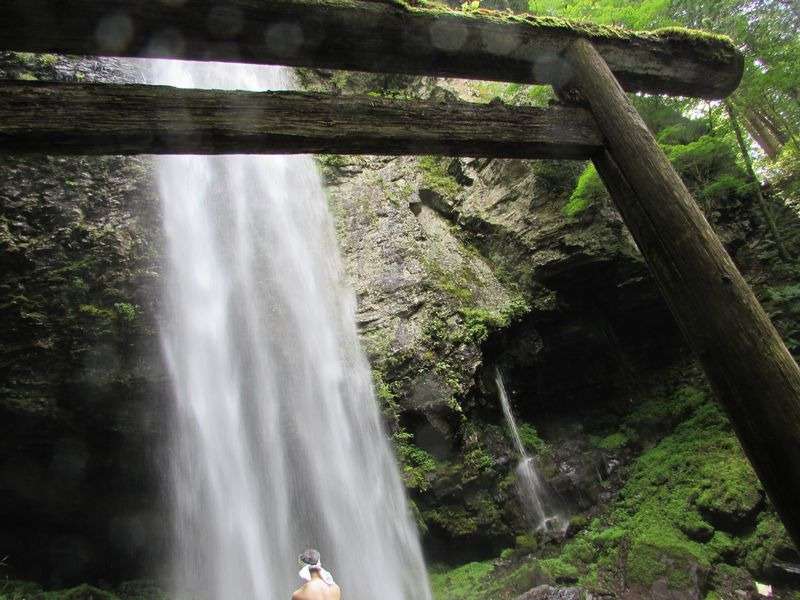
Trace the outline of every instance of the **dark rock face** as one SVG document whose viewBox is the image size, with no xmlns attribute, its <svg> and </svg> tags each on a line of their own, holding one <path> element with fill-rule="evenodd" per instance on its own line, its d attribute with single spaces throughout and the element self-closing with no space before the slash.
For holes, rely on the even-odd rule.
<svg viewBox="0 0 800 600">
<path fill-rule="evenodd" d="M 142 163 L 134 159 L 1 158 L 0 167 L 8 177 L 0 193 L 4 279 L 0 289 L 0 315 L 5 326 L 0 333 L 0 370 L 3 382 L 0 415 L 0 545 L 9 556 L 9 563 L 21 575 L 72 582 L 91 572 L 108 577 L 144 560 L 163 540 L 158 485 L 152 467 L 163 444 L 166 398 L 158 341 L 154 333 L 156 270 L 154 250 L 148 236 L 159 229 L 149 221 L 145 196 L 134 182 L 141 178 Z"/>
<path fill-rule="evenodd" d="M 149 184 L 149 165 L 145 159 L 116 157 L 20 157 L 0 156 L 0 267 L 3 273 L 0 295 L 0 489 L 0 547 L 13 575 L 55 584 L 129 576 L 158 558 L 165 542 L 159 478 L 154 471 L 164 445 L 167 398 L 154 319 L 157 303 L 159 230 L 157 206 Z M 13 75 L 32 72 L 43 78 L 120 78 L 124 74 L 113 62 L 71 61 L 5 55 L 0 70 Z"/>
<path fill-rule="evenodd" d="M 650 373 L 686 353 L 679 334 L 636 249 L 611 207 L 598 205 L 575 220 L 562 214 L 563 195 L 575 182 L 569 164 L 549 165 L 544 173 L 536 162 L 495 160 L 341 157 L 323 160 L 348 274 L 357 292 L 359 320 L 377 379 L 391 385 L 391 424 L 410 434 L 414 443 L 442 465 L 427 473 L 424 485 L 410 485 L 424 527 L 428 554 L 453 559 L 453 546 L 460 548 L 463 561 L 488 556 L 508 546 L 514 534 L 528 527 L 509 476 L 517 460 L 503 424 L 494 382 L 494 367 L 499 364 L 514 395 L 512 402 L 519 419 L 536 424 L 554 452 L 542 466 L 568 512 L 587 510 L 608 500 L 619 475 L 620 456 L 593 448 L 586 433 L 575 429 L 577 413 L 624 410 Z M 472 313 L 501 311 L 522 294 L 530 309 L 511 323 L 474 337 L 452 334 L 471 326 Z M 468 476 L 470 461 L 479 455 L 487 458 L 478 477 Z"/>
</svg>

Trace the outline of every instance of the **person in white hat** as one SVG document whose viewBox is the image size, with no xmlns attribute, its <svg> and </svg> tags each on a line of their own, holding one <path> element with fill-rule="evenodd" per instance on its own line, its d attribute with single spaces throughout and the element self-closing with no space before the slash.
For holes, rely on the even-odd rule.
<svg viewBox="0 0 800 600">
<path fill-rule="evenodd" d="M 334 581 L 332 575 L 326 570 L 322 568 L 320 553 L 314 549 L 308 549 L 299 556 L 298 560 L 302 568 L 298 574 L 306 583 L 292 595 L 292 600 L 341 600 L 341 591 L 339 587 Z"/>
</svg>

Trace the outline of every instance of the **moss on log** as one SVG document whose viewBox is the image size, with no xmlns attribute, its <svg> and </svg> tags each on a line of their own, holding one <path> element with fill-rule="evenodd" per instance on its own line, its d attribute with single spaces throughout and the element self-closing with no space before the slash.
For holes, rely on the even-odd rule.
<svg viewBox="0 0 800 600">
<path fill-rule="evenodd" d="M 11 0 L 4 8 L 0 26 L 0 49 L 21 51 L 217 60 L 395 73 L 406 73 L 560 85 L 570 75 L 562 54 L 571 42 L 582 38 L 592 42 L 626 90 L 715 98 L 724 97 L 736 88 L 742 73 L 742 57 L 727 37 L 676 28 L 644 33 L 553 18 L 483 10 L 461 12 L 431 2 L 392 0 L 231 0 L 222 5 L 214 0 L 193 0 L 189 2 L 154 2 L 150 0 Z"/>
</svg>

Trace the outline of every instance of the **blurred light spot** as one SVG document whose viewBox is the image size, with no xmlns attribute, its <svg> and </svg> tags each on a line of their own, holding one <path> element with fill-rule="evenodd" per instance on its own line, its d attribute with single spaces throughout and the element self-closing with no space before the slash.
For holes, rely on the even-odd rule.
<svg viewBox="0 0 800 600">
<path fill-rule="evenodd" d="M 521 42 L 520 37 L 514 34 L 501 34 L 496 32 L 486 31 L 482 31 L 482 39 L 484 46 L 488 52 L 497 56 L 506 56 L 510 55 L 519 48 Z"/>
<path fill-rule="evenodd" d="M 166 29 L 157 33 L 151 38 L 145 51 L 145 56 L 162 57 L 183 57 L 186 47 L 184 36 L 180 31 L 173 29 Z"/>
<path fill-rule="evenodd" d="M 207 25 L 209 33 L 214 36 L 220 38 L 226 38 L 233 37 L 240 33 L 243 27 L 243 16 L 241 10 L 232 6 L 215 6 L 210 12 L 207 21 Z"/>
<path fill-rule="evenodd" d="M 130 17 L 125 13 L 118 12 L 104 17 L 99 23 L 95 31 L 95 38 L 101 50 L 108 52 L 120 52 L 127 48 L 133 36 L 134 30 L 134 25 Z"/>
<path fill-rule="evenodd" d="M 292 23 L 277 23 L 269 27 L 265 34 L 265 40 L 268 47 L 275 53 L 280 56 L 293 56 L 303 44 L 304 40 L 303 32 L 299 25 Z"/>
<path fill-rule="evenodd" d="M 448 51 L 454 51 L 460 49 L 464 44 L 467 38 L 468 32 L 466 26 L 457 22 L 442 22 L 438 21 L 433 23 L 430 29 L 430 36 L 431 42 L 437 49 Z"/>
</svg>

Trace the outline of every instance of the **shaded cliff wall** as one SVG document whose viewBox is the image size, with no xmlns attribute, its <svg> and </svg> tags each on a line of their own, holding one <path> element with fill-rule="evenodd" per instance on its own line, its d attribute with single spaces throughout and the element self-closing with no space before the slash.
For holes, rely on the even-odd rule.
<svg viewBox="0 0 800 600">
<path fill-rule="evenodd" d="M 0 322 L 0 548 L 11 574 L 52 584 L 132 576 L 157 561 L 166 539 L 159 477 L 152 465 L 162 463 L 166 399 L 166 388 L 155 321 L 159 283 L 160 224 L 146 157 L 88 157 L 2 156 L 0 160 Z M 117 61 L 76 60 L 9 53 L 0 57 L 0 72 L 4 77 L 85 80 L 130 80 L 138 75 Z"/>
</svg>

